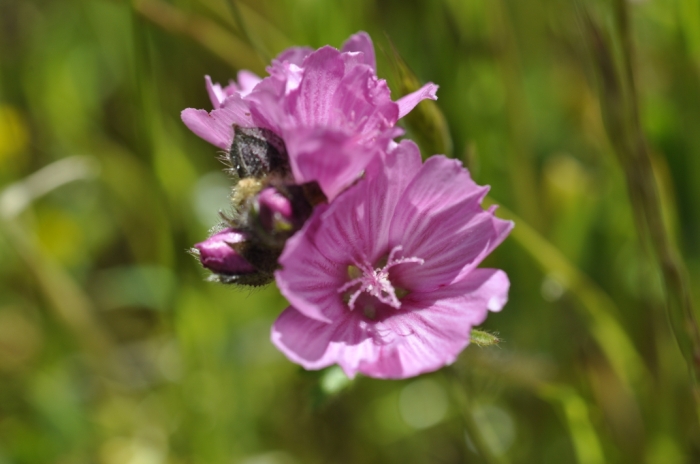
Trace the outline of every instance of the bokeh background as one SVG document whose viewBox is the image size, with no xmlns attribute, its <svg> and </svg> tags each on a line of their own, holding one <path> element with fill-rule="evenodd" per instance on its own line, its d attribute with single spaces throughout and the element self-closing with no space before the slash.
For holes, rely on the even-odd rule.
<svg viewBox="0 0 700 464">
<path fill-rule="evenodd" d="M 626 184 L 625 142 L 634 123 L 634 103 L 659 190 L 665 227 L 688 268 L 690 288 L 700 302 L 700 4 L 696 0 L 572 1 L 542 0 L 238 0 L 0 0 L 0 464 L 126 464 L 459 463 L 463 462 L 582 463 L 619 462 L 665 464 L 700 462 L 700 431 L 684 362 L 668 323 L 663 283 L 650 241 L 637 217 Z M 516 220 L 514 233 L 484 264 L 506 270 L 512 282 L 510 301 L 502 313 L 491 315 L 483 327 L 503 339 L 497 347 L 469 347 L 451 368 L 405 381 L 347 380 L 337 368 L 308 373 L 288 361 L 269 343 L 269 328 L 286 303 L 275 288 L 237 289 L 205 282 L 206 273 L 186 251 L 216 223 L 230 187 L 214 148 L 190 133 L 178 118 L 185 107 L 210 108 L 202 76 L 224 83 L 244 67 L 264 76 L 265 61 L 290 45 L 337 46 L 358 29 L 370 32 L 376 43 L 380 76 L 388 80 L 395 99 L 428 80 L 440 85 L 437 103 L 422 103 L 404 125 L 426 154 L 444 153 L 463 160 L 478 183 L 492 185 L 490 200 L 502 204 L 499 215 Z"/>
</svg>

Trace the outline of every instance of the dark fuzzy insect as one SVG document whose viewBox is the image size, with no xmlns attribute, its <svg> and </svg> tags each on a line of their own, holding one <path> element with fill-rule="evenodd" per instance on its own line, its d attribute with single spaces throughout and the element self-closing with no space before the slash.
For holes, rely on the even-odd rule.
<svg viewBox="0 0 700 464">
<path fill-rule="evenodd" d="M 259 178 L 263 177 L 270 173 L 285 174 L 288 170 L 288 161 L 284 142 L 270 130 L 262 128 L 247 128 L 234 125 L 234 139 L 227 155 L 233 171 L 240 179 L 252 177 Z"/>
</svg>

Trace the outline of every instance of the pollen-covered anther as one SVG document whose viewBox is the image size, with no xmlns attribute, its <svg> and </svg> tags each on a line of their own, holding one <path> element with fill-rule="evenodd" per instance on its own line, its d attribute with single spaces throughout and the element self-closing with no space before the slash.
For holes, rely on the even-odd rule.
<svg viewBox="0 0 700 464">
<path fill-rule="evenodd" d="M 364 291 L 383 303 L 397 309 L 401 307 L 400 299 L 408 294 L 408 290 L 399 287 L 395 287 L 391 281 L 389 271 L 395 265 L 406 263 L 424 264 L 424 260 L 417 257 L 408 257 L 396 258 L 396 254 L 402 250 L 402 246 L 398 245 L 393 248 L 386 259 L 380 259 L 377 263 L 379 267 L 374 268 L 366 263 L 358 263 L 348 266 L 347 271 L 350 280 L 337 290 L 343 296 L 343 300 L 348 306 L 350 310 L 354 310 L 356 301 Z M 362 309 L 367 317 L 372 318 L 376 315 L 376 310 L 373 305 L 369 311 L 369 305 Z"/>
<path fill-rule="evenodd" d="M 235 210 L 239 211 L 243 209 L 248 200 L 258 194 L 263 188 L 263 183 L 261 180 L 254 178 L 245 178 L 239 180 L 231 195 L 231 202 Z"/>
</svg>

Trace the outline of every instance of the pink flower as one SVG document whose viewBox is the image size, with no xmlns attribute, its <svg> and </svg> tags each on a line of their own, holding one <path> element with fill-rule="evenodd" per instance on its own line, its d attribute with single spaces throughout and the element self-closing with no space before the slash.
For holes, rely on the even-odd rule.
<svg viewBox="0 0 700 464">
<path fill-rule="evenodd" d="M 197 135 L 224 150 L 230 149 L 234 136 L 233 126 L 269 128 L 284 140 L 293 176 L 298 184 L 316 181 L 330 201 L 355 180 L 373 157 L 386 148 L 391 139 L 401 134 L 401 130 L 395 127 L 396 122 L 415 107 L 422 99 L 436 99 L 437 86 L 431 83 L 393 103 L 386 81 L 377 78 L 374 48 L 367 33 L 361 32 L 350 37 L 340 50 L 326 46 L 315 51 L 309 48 L 291 48 L 280 54 L 268 68 L 269 76 L 256 83 L 254 74 L 239 74 L 239 81 L 223 88 L 207 79 L 207 88 L 214 107 L 212 111 L 187 109 L 182 112 L 183 122 Z"/>
<path fill-rule="evenodd" d="M 318 369 L 337 363 L 351 377 L 358 373 L 380 378 L 404 378 L 435 370 L 454 361 L 468 343 L 471 328 L 483 322 L 488 311 L 498 311 L 506 304 L 509 281 L 503 270 L 475 268 L 508 234 L 514 223 L 494 217 L 494 208 L 485 211 L 479 206 L 488 189 L 475 184 L 457 161 L 441 156 L 430 157 L 423 165 L 417 146 L 412 142 L 403 140 L 395 149 L 377 158 L 368 166 L 366 177 L 341 195 L 331 204 L 318 207 L 303 229 L 289 240 L 280 259 L 281 269 L 274 274 L 279 288 L 291 304 L 276 321 L 272 330 L 272 342 L 290 359 L 308 369 Z"/>
</svg>

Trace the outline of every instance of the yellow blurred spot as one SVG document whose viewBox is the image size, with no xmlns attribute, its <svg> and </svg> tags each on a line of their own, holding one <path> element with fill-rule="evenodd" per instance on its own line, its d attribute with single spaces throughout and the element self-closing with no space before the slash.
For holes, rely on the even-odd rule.
<svg viewBox="0 0 700 464">
<path fill-rule="evenodd" d="M 585 169 L 577 159 L 570 155 L 565 153 L 560 153 L 549 158 L 545 164 L 543 170 L 546 193 L 551 200 L 559 206 L 574 202 L 582 195 L 588 195 L 591 193 L 592 183 L 590 176 Z"/>
<path fill-rule="evenodd" d="M 55 209 L 43 210 L 37 219 L 37 225 L 36 232 L 43 249 L 62 263 L 70 265 L 80 261 L 83 257 L 85 250 L 84 233 L 80 225 L 69 215 Z"/>
<path fill-rule="evenodd" d="M 25 121 L 21 114 L 12 106 L 0 104 L 0 166 L 9 162 L 12 158 L 26 149 L 29 139 L 28 129 Z"/>
</svg>

